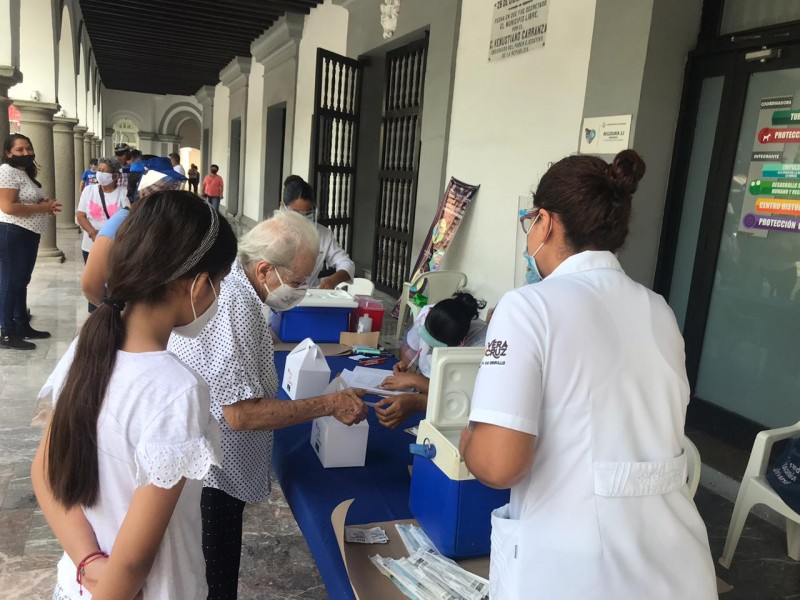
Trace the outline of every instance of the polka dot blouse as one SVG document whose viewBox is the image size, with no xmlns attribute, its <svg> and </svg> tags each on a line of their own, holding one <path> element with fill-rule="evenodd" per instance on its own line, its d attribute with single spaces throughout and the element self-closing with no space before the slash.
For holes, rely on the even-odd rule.
<svg viewBox="0 0 800 600">
<path fill-rule="evenodd" d="M 276 398 L 278 379 L 274 364 L 273 347 L 264 305 L 237 260 L 233 265 L 230 274 L 222 281 L 218 304 L 218 312 L 197 338 L 189 339 L 172 334 L 168 349 L 203 376 L 211 389 L 211 413 L 219 422 L 222 434 L 222 467 L 212 467 L 204 481 L 204 486 L 218 489 L 240 500 L 248 502 L 261 501 L 269 495 L 273 431 L 233 431 L 223 417 L 222 407 L 252 398 Z"/>
</svg>

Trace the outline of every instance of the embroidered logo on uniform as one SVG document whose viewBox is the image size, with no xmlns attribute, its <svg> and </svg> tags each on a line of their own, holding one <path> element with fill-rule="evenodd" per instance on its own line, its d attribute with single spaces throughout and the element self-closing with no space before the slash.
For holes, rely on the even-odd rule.
<svg viewBox="0 0 800 600">
<path fill-rule="evenodd" d="M 495 339 L 490 342 L 487 346 L 485 350 L 485 356 L 491 356 L 496 359 L 500 358 L 502 356 L 506 356 L 508 345 L 507 341 L 503 340 L 499 340 Z"/>
</svg>

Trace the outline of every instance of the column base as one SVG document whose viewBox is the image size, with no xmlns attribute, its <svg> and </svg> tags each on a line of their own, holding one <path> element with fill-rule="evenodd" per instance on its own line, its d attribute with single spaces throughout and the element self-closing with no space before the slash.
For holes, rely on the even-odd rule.
<svg viewBox="0 0 800 600">
<path fill-rule="evenodd" d="M 64 253 L 60 249 L 56 248 L 50 249 L 40 249 L 37 255 L 37 262 L 62 263 L 66 261 Z"/>
</svg>

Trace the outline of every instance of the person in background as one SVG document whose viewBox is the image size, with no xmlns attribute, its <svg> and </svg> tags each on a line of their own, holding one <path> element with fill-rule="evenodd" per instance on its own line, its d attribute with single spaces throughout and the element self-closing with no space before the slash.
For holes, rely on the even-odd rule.
<svg viewBox="0 0 800 600">
<path fill-rule="evenodd" d="M 0 157 L 0 347 L 24 350 L 34 350 L 36 345 L 26 340 L 50 338 L 50 332 L 36 330 L 31 327 L 27 303 L 27 287 L 30 281 L 36 261 L 40 237 L 45 230 L 48 216 L 52 216 L 61 211 L 61 203 L 55 199 L 46 199 L 41 185 L 37 180 L 37 169 L 34 150 L 29 138 L 20 134 L 12 134 L 4 140 Z"/>
<path fill-rule="evenodd" d="M 218 174 L 219 168 L 216 164 L 212 164 L 210 168 L 210 173 L 204 177 L 202 184 L 202 195 L 215 209 L 219 210 L 221 199 L 223 198 L 224 184 L 223 178 Z"/>
<path fill-rule="evenodd" d="M 352 389 L 312 398 L 290 401 L 276 400 L 279 379 L 274 366 L 273 344 L 266 315 L 267 309 L 283 311 L 294 307 L 305 296 L 305 285 L 318 253 L 318 237 L 312 224 L 290 211 L 277 211 L 272 217 L 258 224 L 240 240 L 238 257 L 221 286 L 218 311 L 196 338 L 186 338 L 178 332 L 170 338 L 168 348 L 202 376 L 211 386 L 211 412 L 221 426 L 223 455 L 221 467 L 212 467 L 205 479 L 202 499 L 203 543 L 210 600 L 236 599 L 242 539 L 242 516 L 245 503 L 263 501 L 269 494 L 273 430 L 329 415 L 348 425 L 364 420 L 368 409 L 358 397 L 363 393 Z"/>
<path fill-rule="evenodd" d="M 140 150 L 136 149 L 131 149 L 130 153 L 131 159 L 130 157 L 129 165 L 139 162 L 143 160 L 143 154 Z"/>
<path fill-rule="evenodd" d="M 376 406 L 376 414 L 380 423 L 389 428 L 396 428 L 413 413 L 426 411 L 433 349 L 437 347 L 481 347 L 485 344 L 487 325 L 478 318 L 479 311 L 486 306 L 485 302 L 477 300 L 468 292 L 457 292 L 454 296 L 423 308 L 408 331 L 401 350 L 401 360 L 393 367 L 393 375 L 386 378 L 381 384 L 382 388 L 394 391 L 415 390 L 382 399 Z"/>
<path fill-rule="evenodd" d="M 197 165 L 191 164 L 189 169 L 187 173 L 187 177 L 189 186 L 189 190 L 196 194 L 198 193 L 199 177 L 199 171 Z"/>
<path fill-rule="evenodd" d="M 211 466 L 220 463 L 219 428 L 210 415 L 210 392 L 204 380 L 165 348 L 171 331 L 194 336 L 214 313 L 220 284 L 236 254 L 236 238 L 228 222 L 197 197 L 178 190 L 154 194 L 137 207 L 122 229 L 109 259 L 108 296 L 90 317 L 45 384 L 39 397 L 51 397 L 54 410 L 31 467 L 33 488 L 41 510 L 63 548 L 53 597 L 59 600 L 82 600 L 84 586 L 95 598 L 205 598 L 207 592 L 201 543 L 201 482 Z"/>
<path fill-rule="evenodd" d="M 175 171 L 179 173 L 181 176 L 186 177 L 186 171 L 180 163 L 180 154 L 173 152 L 168 155 L 173 167 Z"/>
<path fill-rule="evenodd" d="M 685 366 L 684 343 L 674 315 L 664 299 L 626 276 L 615 255 L 627 238 L 633 195 L 646 168 L 636 151 L 624 150 L 609 164 L 594 155 L 569 156 L 553 164 L 542 177 L 533 198 L 533 208 L 520 219 L 527 241 L 524 255 L 538 281 L 509 292 L 499 301 L 488 329 L 486 350 L 474 387 L 468 428 L 462 433 L 459 450 L 468 469 L 480 481 L 493 488 L 510 489 L 510 503 L 492 512 L 490 591 L 491 600 L 515 600 L 521 598 L 676 599 L 711 600 L 719 597 L 706 529 L 688 489 L 686 456 L 683 451 L 684 423 L 690 392 Z"/>
<path fill-rule="evenodd" d="M 128 207 L 126 206 L 114 214 L 100 229 L 93 242 L 81 280 L 81 287 L 84 294 L 90 304 L 99 305 L 105 294 L 108 259 L 109 253 L 114 241 L 118 229 L 129 215 Z M 169 160 L 163 157 L 152 157 L 140 163 L 134 164 L 131 177 L 140 175 L 136 171 L 140 166 L 143 170 L 138 189 L 132 196 L 131 205 L 135 202 L 142 200 L 159 191 L 179 190 L 184 180 L 172 167 Z"/>
<path fill-rule="evenodd" d="M 118 185 L 127 189 L 128 183 L 128 174 L 130 171 L 130 166 L 133 160 L 132 157 L 132 150 L 127 143 L 120 143 L 115 146 L 114 151 L 114 155 L 120 163 L 120 177 L 118 181 Z"/>
<path fill-rule="evenodd" d="M 98 163 L 98 158 L 91 158 L 89 162 L 89 166 L 83 173 L 81 178 L 80 187 L 81 194 L 87 185 L 92 185 L 97 183 L 96 174 Z"/>
<path fill-rule="evenodd" d="M 120 209 L 129 207 L 129 202 L 127 196 L 127 190 L 117 185 L 119 177 L 119 162 L 114 158 L 102 158 L 99 162 L 97 176 L 98 184 L 86 187 L 81 195 L 76 214 L 76 219 L 83 231 L 83 238 L 81 248 L 85 264 L 86 263 L 94 241 L 101 227 Z M 89 312 L 95 311 L 96 306 L 89 302 Z"/>
<path fill-rule="evenodd" d="M 307 218 L 315 224 L 320 240 L 320 250 L 308 286 L 324 289 L 333 289 L 340 283 L 352 280 L 355 272 L 355 265 L 349 256 L 339 245 L 330 229 L 318 223 L 316 217 L 316 208 L 313 191 L 310 185 L 297 175 L 291 175 L 285 179 L 281 207 L 296 212 Z M 326 267 L 333 269 L 333 273 L 320 279 L 320 272 Z"/>
</svg>

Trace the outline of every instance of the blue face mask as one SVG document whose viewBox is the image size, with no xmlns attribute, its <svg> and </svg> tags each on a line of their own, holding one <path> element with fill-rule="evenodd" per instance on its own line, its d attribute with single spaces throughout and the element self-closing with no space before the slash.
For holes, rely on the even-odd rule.
<svg viewBox="0 0 800 600">
<path fill-rule="evenodd" d="M 526 272 L 526 284 L 534 284 L 540 282 L 543 278 L 535 261 L 535 256 L 544 245 L 546 239 L 542 242 L 536 250 L 533 255 L 530 255 L 527 248 L 527 242 L 522 255 L 526 260 L 528 268 Z M 541 214 L 538 214 L 528 231 L 528 235 L 532 231 Z M 551 223 L 551 230 L 552 228 L 552 221 Z M 550 232 L 548 230 L 548 237 Z"/>
<path fill-rule="evenodd" d="M 528 253 L 527 246 L 522 253 L 527 262 L 528 268 L 526 272 L 526 284 L 532 284 L 540 282 L 542 278 L 535 261 L 533 257 Z"/>
</svg>

